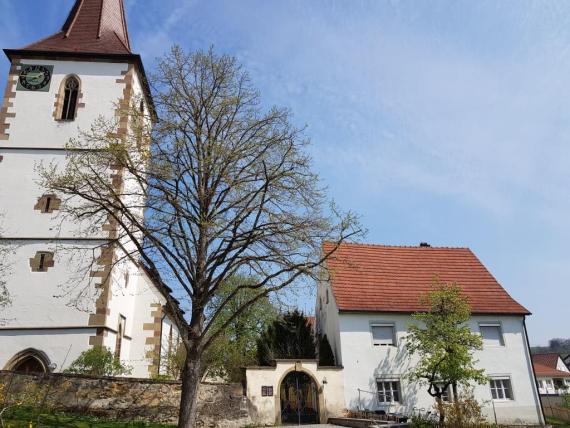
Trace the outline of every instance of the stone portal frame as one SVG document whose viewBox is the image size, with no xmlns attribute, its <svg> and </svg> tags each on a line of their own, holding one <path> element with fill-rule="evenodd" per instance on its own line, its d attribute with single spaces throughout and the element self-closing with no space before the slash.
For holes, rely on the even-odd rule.
<svg viewBox="0 0 570 428">
<path fill-rule="evenodd" d="M 42 366 L 44 373 L 51 373 L 51 363 L 49 357 L 42 351 L 32 348 L 28 348 L 18 353 L 11 358 L 5 365 L 4 370 L 14 370 L 23 362 L 28 359 L 32 358 L 38 362 Z"/>
<path fill-rule="evenodd" d="M 344 378 L 342 366 L 319 366 L 317 361 L 312 359 L 277 359 L 272 366 L 258 366 L 246 368 L 246 390 L 251 416 L 254 423 L 260 426 L 281 424 L 281 385 L 288 375 L 295 371 L 304 373 L 314 382 L 317 392 L 319 419 L 321 423 L 333 417 L 341 417 L 345 414 L 346 406 L 344 391 Z M 273 396 L 263 396 L 263 387 L 273 387 Z"/>
<path fill-rule="evenodd" d="M 283 382 L 288 375 L 294 372 L 300 372 L 306 374 L 315 384 L 317 388 L 318 398 L 318 416 L 319 420 L 318 423 L 327 424 L 327 418 L 324 399 L 323 388 L 322 384 L 317 379 L 312 372 L 302 367 L 302 361 L 296 361 L 292 366 L 283 373 L 277 383 L 277 387 L 274 388 L 275 406 L 275 425 L 282 425 L 281 416 L 282 411 L 281 406 L 281 387 Z"/>
</svg>

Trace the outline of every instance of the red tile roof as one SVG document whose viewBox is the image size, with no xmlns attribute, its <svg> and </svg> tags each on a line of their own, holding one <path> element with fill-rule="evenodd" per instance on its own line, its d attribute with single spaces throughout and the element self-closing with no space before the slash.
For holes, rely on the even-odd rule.
<svg viewBox="0 0 570 428">
<path fill-rule="evenodd" d="M 533 362 L 535 362 L 542 365 L 553 368 L 556 368 L 558 363 L 558 359 L 560 358 L 559 354 L 555 353 L 544 353 L 542 354 L 533 354 L 532 357 Z"/>
<path fill-rule="evenodd" d="M 468 248 L 403 247 L 361 244 L 342 244 L 327 262 L 331 272 L 332 290 L 340 311 L 401 312 L 405 313 L 426 310 L 419 302 L 419 296 L 428 291 L 436 277 L 445 282 L 455 282 L 462 287 L 470 302 L 473 314 L 511 314 L 526 315 L 531 313 L 512 298 Z M 334 244 L 324 243 L 324 251 L 332 251 Z"/>
<path fill-rule="evenodd" d="M 570 378 L 570 372 L 561 371 L 543 364 L 536 362 L 533 355 L 533 364 L 535 375 L 538 377 L 542 377 L 565 378 Z"/>
<path fill-rule="evenodd" d="M 557 369 L 558 362 L 561 355 L 554 353 L 546 353 L 544 354 L 533 354 L 532 357 L 533 365 L 536 376 L 543 377 L 566 377 L 570 378 L 570 372 L 562 371 Z"/>
<path fill-rule="evenodd" d="M 77 0 L 60 32 L 27 46 L 23 50 L 42 51 L 111 54 L 132 54 L 130 44 L 124 10 L 123 0 Z"/>
</svg>

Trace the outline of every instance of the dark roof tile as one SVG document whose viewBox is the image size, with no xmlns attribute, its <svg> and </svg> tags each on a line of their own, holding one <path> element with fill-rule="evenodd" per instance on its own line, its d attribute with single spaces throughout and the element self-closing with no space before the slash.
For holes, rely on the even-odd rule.
<svg viewBox="0 0 570 428">
<path fill-rule="evenodd" d="M 66 52 L 112 54 L 132 54 L 130 44 L 125 16 L 123 0 L 77 0 L 61 30 L 57 33 L 27 46 L 23 50 L 55 52 Z"/>
</svg>

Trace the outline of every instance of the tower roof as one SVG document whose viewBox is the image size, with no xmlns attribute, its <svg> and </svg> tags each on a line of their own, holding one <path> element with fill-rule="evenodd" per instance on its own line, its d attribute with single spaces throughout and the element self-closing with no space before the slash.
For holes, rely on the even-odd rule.
<svg viewBox="0 0 570 428">
<path fill-rule="evenodd" d="M 26 46 L 23 50 L 55 52 L 112 54 L 132 54 L 131 50 L 126 21 L 123 0 L 76 0 L 74 5 L 68 17 L 60 31 L 46 38 Z"/>
</svg>

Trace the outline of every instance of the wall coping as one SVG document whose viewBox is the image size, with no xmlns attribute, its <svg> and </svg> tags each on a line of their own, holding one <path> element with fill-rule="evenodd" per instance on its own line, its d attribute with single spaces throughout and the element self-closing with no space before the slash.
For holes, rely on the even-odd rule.
<svg viewBox="0 0 570 428">
<path fill-rule="evenodd" d="M 269 366 L 248 366 L 244 368 L 247 370 L 274 370 L 277 368 L 277 364 Z M 317 371 L 326 370 L 340 371 L 344 369 L 344 366 L 340 365 L 341 366 L 321 366 L 317 364 L 317 368 L 316 366 Z M 276 360 L 276 362 L 288 363 L 305 362 L 316 362 L 312 360 Z"/>
</svg>

